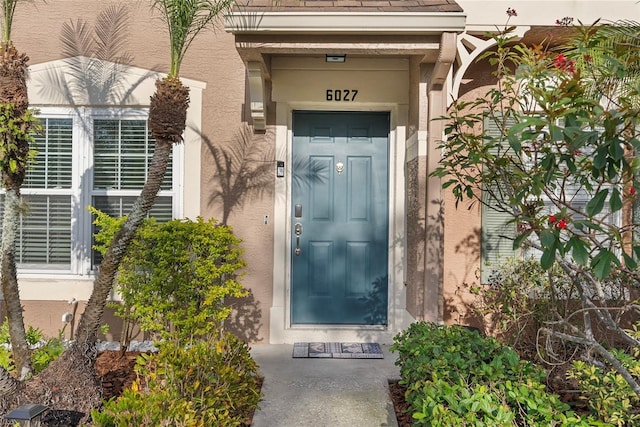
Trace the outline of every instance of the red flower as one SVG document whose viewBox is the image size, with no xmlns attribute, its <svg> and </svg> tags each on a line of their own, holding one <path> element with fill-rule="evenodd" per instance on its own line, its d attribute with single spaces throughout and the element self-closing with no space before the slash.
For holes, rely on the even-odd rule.
<svg viewBox="0 0 640 427">
<path fill-rule="evenodd" d="M 631 187 L 629 190 L 629 194 L 631 195 L 635 195 L 636 193 L 636 191 L 634 187 Z"/>
<path fill-rule="evenodd" d="M 556 220 L 557 220 L 555 215 L 550 215 L 548 220 L 550 224 L 552 224 L 556 222 Z"/>
<path fill-rule="evenodd" d="M 508 8 L 506 12 L 509 17 L 517 16 L 517 14 L 516 10 L 512 8 Z"/>
<path fill-rule="evenodd" d="M 557 228 L 560 229 L 565 229 L 567 228 L 567 224 L 565 220 L 563 219 L 561 219 L 556 225 Z"/>
<path fill-rule="evenodd" d="M 553 62 L 553 66 L 557 69 L 561 71 L 567 71 L 573 73 L 575 72 L 575 61 L 567 59 L 564 54 L 558 54 L 555 58 Z"/>
</svg>

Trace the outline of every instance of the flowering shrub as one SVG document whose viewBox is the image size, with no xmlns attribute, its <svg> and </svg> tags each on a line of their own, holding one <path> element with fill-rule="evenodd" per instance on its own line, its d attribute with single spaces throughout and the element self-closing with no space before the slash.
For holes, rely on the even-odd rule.
<svg viewBox="0 0 640 427">
<path fill-rule="evenodd" d="M 638 232 L 640 224 L 633 214 L 640 173 L 640 89 L 637 76 L 637 59 L 640 55 L 637 24 L 622 22 L 617 25 L 577 27 L 568 43 L 552 47 L 545 43 L 528 46 L 516 43 L 506 30 L 494 38 L 498 47 L 480 58 L 495 68 L 496 86 L 477 99 L 456 101 L 447 115 L 440 165 L 431 176 L 443 178 L 443 187 L 452 192 L 456 203 L 469 200 L 512 216 L 511 221 L 518 225 L 512 247 L 539 254 L 540 267 L 548 271 L 557 264 L 580 296 L 578 309 L 540 327 L 540 332 L 550 339 L 568 342 L 611 364 L 640 397 L 640 378 L 617 360 L 618 354 L 599 342 L 594 319 L 606 328 L 608 334 L 631 348 L 640 348 L 640 339 L 622 328 L 618 314 L 638 310 L 636 302 L 625 300 L 612 302 L 606 291 L 607 281 L 614 277 L 632 289 L 640 281 Z M 487 132 L 485 125 L 489 121 L 498 131 Z M 563 18 L 558 25 L 570 25 L 570 19 Z M 508 9 L 508 20 L 516 15 Z"/>
</svg>

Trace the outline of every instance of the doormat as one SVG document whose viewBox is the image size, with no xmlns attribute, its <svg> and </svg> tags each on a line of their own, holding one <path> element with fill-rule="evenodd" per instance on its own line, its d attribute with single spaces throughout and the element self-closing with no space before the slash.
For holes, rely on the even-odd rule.
<svg viewBox="0 0 640 427">
<path fill-rule="evenodd" d="M 343 343 L 337 342 L 298 342 L 294 343 L 293 354 L 293 358 L 326 358 L 349 359 L 383 359 L 384 357 L 381 347 L 378 343 L 357 343 L 347 342 Z"/>
</svg>

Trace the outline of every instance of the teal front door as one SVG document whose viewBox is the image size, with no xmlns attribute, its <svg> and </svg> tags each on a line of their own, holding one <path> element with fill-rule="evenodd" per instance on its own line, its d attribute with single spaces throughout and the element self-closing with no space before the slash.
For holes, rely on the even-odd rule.
<svg viewBox="0 0 640 427">
<path fill-rule="evenodd" d="M 293 116 L 292 229 L 291 324 L 387 325 L 388 232 L 388 180 L 389 112 L 338 112 L 294 111 Z"/>
</svg>

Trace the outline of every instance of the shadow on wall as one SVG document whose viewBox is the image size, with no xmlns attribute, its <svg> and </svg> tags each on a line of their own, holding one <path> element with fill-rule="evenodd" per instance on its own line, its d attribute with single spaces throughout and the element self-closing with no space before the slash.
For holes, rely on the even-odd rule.
<svg viewBox="0 0 640 427">
<path fill-rule="evenodd" d="M 475 297 L 471 292 L 471 288 L 477 285 L 480 281 L 479 274 L 476 269 L 480 262 L 481 234 L 481 228 L 474 228 L 473 232 L 462 239 L 455 246 L 455 251 L 457 259 L 463 258 L 461 262 L 456 262 L 457 265 L 463 265 L 464 269 L 457 271 L 462 271 L 461 277 L 450 277 L 449 280 L 455 284 L 455 291 L 444 298 L 444 319 L 445 323 L 449 323 L 473 326 L 484 330 L 485 322 L 483 318 L 476 310 Z M 468 281 L 471 276 L 475 280 L 471 283 Z"/>
<path fill-rule="evenodd" d="M 233 310 L 230 316 L 225 322 L 225 329 L 235 335 L 240 339 L 250 343 L 256 343 L 264 340 L 258 336 L 262 325 L 261 321 L 262 317 L 260 306 L 260 302 L 256 300 L 252 292 L 253 291 L 249 291 L 249 296 L 242 298 L 227 299 L 227 303 L 231 306 Z"/>
<path fill-rule="evenodd" d="M 442 300 L 444 288 L 438 284 L 443 282 L 444 272 L 444 204 L 443 200 L 434 200 L 428 201 L 437 208 L 437 212 L 428 216 L 426 224 L 426 237 L 425 254 L 426 252 L 424 299 L 425 303 L 432 299 Z M 427 313 L 427 304 L 425 304 L 423 314 L 426 320 L 430 317 L 439 318 L 446 318 L 445 313 Z M 439 303 L 435 304 L 429 302 L 429 307 L 433 308 L 437 307 L 437 311 L 444 310 L 444 306 L 441 307 Z"/>
<path fill-rule="evenodd" d="M 366 312 L 364 320 L 368 325 L 388 325 L 388 275 L 385 276 L 377 277 L 371 284 L 367 295 L 359 298 L 360 302 L 366 307 Z"/>
<path fill-rule="evenodd" d="M 221 223 L 227 225 L 230 214 L 236 209 L 242 207 L 245 202 L 253 201 L 273 192 L 273 182 L 275 174 L 275 164 L 273 148 L 268 142 L 267 135 L 254 133 L 250 125 L 243 122 L 235 132 L 232 143 L 225 147 L 213 141 L 206 135 L 200 133 L 201 138 L 212 154 L 216 169 L 216 173 L 211 174 L 212 190 L 208 201 L 210 206 L 220 207 L 222 211 Z"/>
<path fill-rule="evenodd" d="M 106 307 L 102 320 L 102 325 L 106 325 L 109 327 L 104 331 L 99 331 L 98 336 L 99 340 L 122 343 L 125 338 L 124 323 L 122 319 L 115 314 L 115 310 L 110 307 Z M 149 338 L 138 326 L 134 326 L 129 338 L 134 341 L 142 341 Z"/>
<path fill-rule="evenodd" d="M 66 73 L 54 68 L 48 70 L 46 80 L 39 89 L 40 95 L 49 99 L 57 99 L 70 105 L 75 109 L 80 108 L 76 104 L 96 106 L 107 105 L 112 106 L 125 104 L 130 98 L 135 89 L 145 80 L 155 76 L 154 72 L 145 73 L 133 82 L 128 82 L 124 67 L 133 63 L 133 57 L 125 48 L 128 42 L 130 8 L 123 3 L 111 5 L 100 11 L 94 24 L 80 19 L 63 24 L 60 36 L 62 51 L 67 66 Z"/>
</svg>

